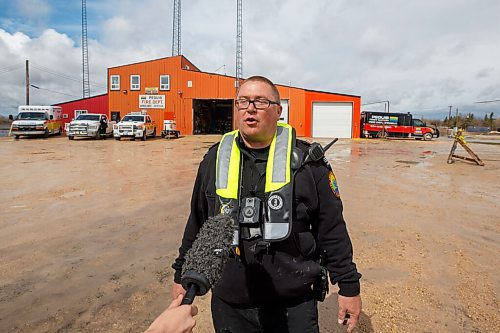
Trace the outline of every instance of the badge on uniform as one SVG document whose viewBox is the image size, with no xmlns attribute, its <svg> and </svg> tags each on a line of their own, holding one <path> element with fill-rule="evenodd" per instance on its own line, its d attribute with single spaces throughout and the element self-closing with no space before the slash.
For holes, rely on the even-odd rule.
<svg viewBox="0 0 500 333">
<path fill-rule="evenodd" d="M 329 173 L 329 184 L 332 191 L 335 196 L 340 199 L 340 195 L 338 186 L 336 178 L 332 170 Z"/>
</svg>

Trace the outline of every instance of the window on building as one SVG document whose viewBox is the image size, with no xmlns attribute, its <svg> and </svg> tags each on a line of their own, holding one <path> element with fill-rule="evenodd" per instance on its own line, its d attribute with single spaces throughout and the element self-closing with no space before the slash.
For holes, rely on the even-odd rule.
<svg viewBox="0 0 500 333">
<path fill-rule="evenodd" d="M 118 75 L 111 75 L 111 76 L 110 80 L 111 84 L 110 90 L 120 90 L 120 76 Z"/>
<path fill-rule="evenodd" d="M 130 90 L 140 90 L 140 75 L 131 75 L 130 78 Z"/>
<path fill-rule="evenodd" d="M 162 91 L 166 91 L 170 90 L 170 76 L 168 75 L 160 75 L 160 90 Z"/>
<path fill-rule="evenodd" d="M 75 109 L 74 114 L 75 119 L 81 114 L 87 114 L 88 112 L 88 110 L 76 110 Z"/>
</svg>

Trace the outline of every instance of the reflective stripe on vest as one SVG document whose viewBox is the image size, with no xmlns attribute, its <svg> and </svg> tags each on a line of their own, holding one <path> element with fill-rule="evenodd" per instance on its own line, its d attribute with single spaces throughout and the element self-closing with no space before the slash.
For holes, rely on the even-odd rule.
<svg viewBox="0 0 500 333">
<path fill-rule="evenodd" d="M 291 172 L 292 128 L 289 124 L 278 123 L 277 130 L 270 146 L 269 155 L 266 168 L 266 176 L 265 191 L 266 193 L 278 190 L 290 182 Z M 238 199 L 238 193 L 240 170 L 240 151 L 236 143 L 239 131 L 237 130 L 224 135 L 218 148 L 216 167 L 216 191 L 217 195 L 223 198 L 234 199 Z"/>
<path fill-rule="evenodd" d="M 239 132 L 237 131 L 230 132 L 224 135 L 219 145 L 218 150 L 216 164 L 216 192 L 220 197 L 233 199 L 237 199 L 238 194 L 240 155 L 240 151 L 236 143 Z"/>
</svg>

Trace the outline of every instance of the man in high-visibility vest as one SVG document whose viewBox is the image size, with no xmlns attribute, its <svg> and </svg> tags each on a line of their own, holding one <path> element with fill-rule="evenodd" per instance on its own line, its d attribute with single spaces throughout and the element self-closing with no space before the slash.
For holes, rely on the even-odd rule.
<svg viewBox="0 0 500 333">
<path fill-rule="evenodd" d="M 322 299 L 328 287 L 328 274 L 333 284 L 338 283 L 339 323 L 346 324 L 349 333 L 357 324 L 361 309 L 359 274 L 352 259 L 352 246 L 342 214 L 342 205 L 336 179 L 328 162 L 310 150 L 313 145 L 295 138 L 295 131 L 290 125 L 278 123 L 282 110 L 279 93 L 275 85 L 267 78 L 255 76 L 246 80 L 239 88 L 235 102 L 238 130 L 225 134 L 220 142 L 209 150 L 200 164 L 192 195 L 191 210 L 177 259 L 172 266 L 175 270 L 172 294 L 174 298 L 185 292 L 180 283 L 184 256 L 191 246 L 202 224 L 210 217 L 219 214 L 228 214 L 238 223 L 238 234 L 235 238 L 234 250 L 223 269 L 222 278 L 212 291 L 212 316 L 215 332 L 319 332 L 317 306 L 317 301 Z"/>
</svg>

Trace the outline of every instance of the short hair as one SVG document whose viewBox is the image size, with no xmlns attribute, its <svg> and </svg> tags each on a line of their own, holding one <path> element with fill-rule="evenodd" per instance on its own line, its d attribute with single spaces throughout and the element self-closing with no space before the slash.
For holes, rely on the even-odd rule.
<svg viewBox="0 0 500 333">
<path fill-rule="evenodd" d="M 261 76 L 252 76 L 248 78 L 239 86 L 237 94 L 237 96 L 242 85 L 248 82 L 261 82 L 266 84 L 270 86 L 272 90 L 272 94 L 276 101 L 274 101 L 280 103 L 280 95 L 278 90 L 276 86 L 272 81 L 265 77 Z"/>
</svg>

